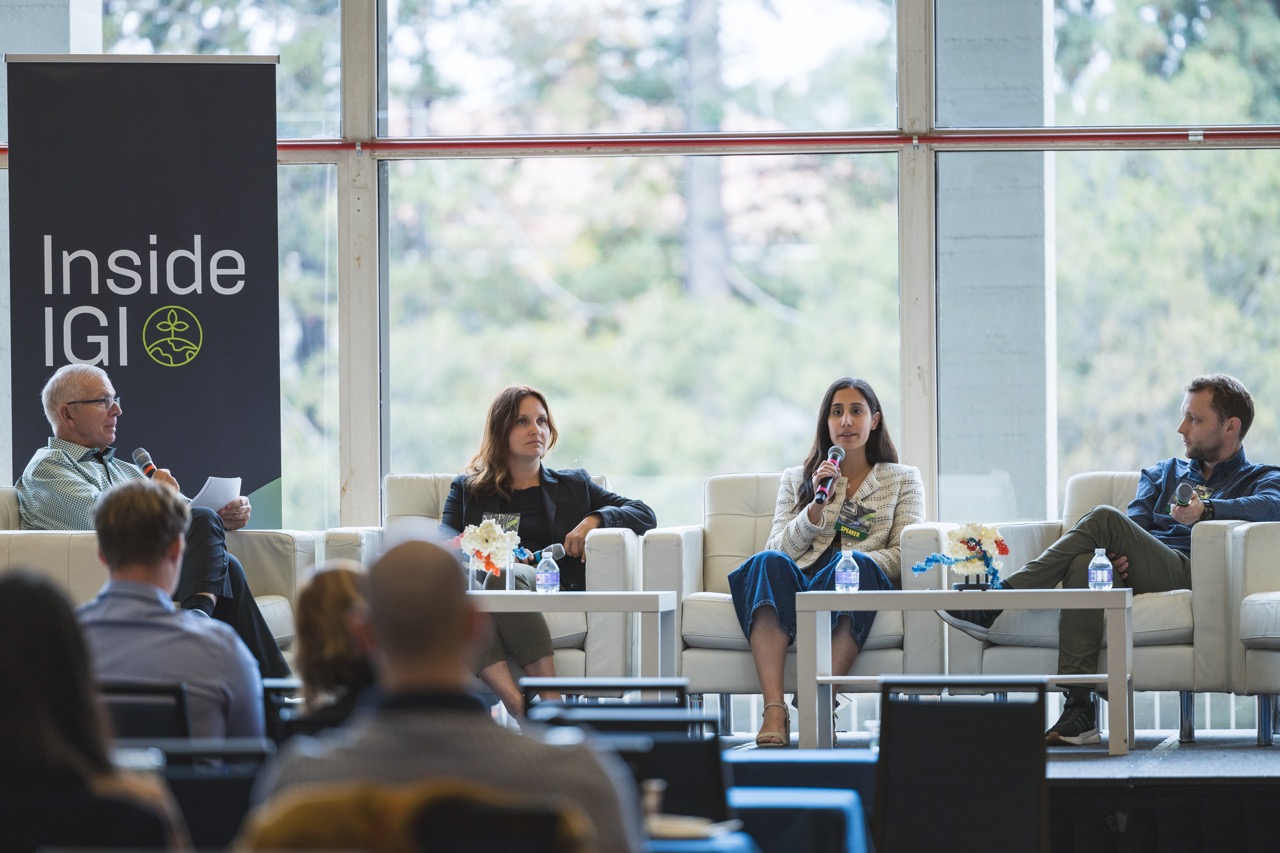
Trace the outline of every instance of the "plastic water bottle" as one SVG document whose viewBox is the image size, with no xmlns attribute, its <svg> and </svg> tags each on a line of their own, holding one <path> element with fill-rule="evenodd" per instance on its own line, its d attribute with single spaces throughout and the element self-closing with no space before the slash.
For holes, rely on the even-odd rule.
<svg viewBox="0 0 1280 853">
<path fill-rule="evenodd" d="M 857 563 L 853 559 L 850 551 L 842 551 L 840 560 L 835 569 L 835 592 L 851 592 L 858 591 L 860 584 L 860 574 Z"/>
<path fill-rule="evenodd" d="M 560 573 L 558 565 L 548 553 L 544 552 L 543 557 L 536 567 L 535 580 L 535 588 L 537 593 L 555 593 L 559 591 L 560 585 Z"/>
<path fill-rule="evenodd" d="M 1112 588 L 1112 565 L 1103 548 L 1097 548 L 1088 566 L 1088 585 L 1090 589 L 1101 590 L 1108 590 Z"/>
</svg>

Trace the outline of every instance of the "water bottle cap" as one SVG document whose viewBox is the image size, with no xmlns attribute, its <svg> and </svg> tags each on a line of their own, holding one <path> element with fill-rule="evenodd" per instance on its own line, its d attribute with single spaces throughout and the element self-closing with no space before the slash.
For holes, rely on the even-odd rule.
<svg viewBox="0 0 1280 853">
<path fill-rule="evenodd" d="M 1095 556 L 1106 556 L 1106 552 L 1105 548 L 1095 548 Z"/>
</svg>

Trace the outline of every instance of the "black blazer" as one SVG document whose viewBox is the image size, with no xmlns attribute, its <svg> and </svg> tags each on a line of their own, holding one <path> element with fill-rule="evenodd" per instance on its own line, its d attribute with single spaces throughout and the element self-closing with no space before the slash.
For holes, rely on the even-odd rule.
<svg viewBox="0 0 1280 853">
<path fill-rule="evenodd" d="M 531 551 L 557 543 L 563 543 L 565 537 L 589 514 L 596 513 L 603 519 L 602 527 L 627 528 L 640 535 L 656 526 L 656 518 L 652 509 L 641 501 L 628 499 L 605 489 L 593 482 L 585 469 L 550 470 L 544 467 L 541 471 L 542 494 L 547 518 L 553 541 L 544 543 L 521 543 Z M 497 513 L 501 502 L 500 497 L 477 498 L 466 487 L 467 474 L 454 477 L 442 514 L 442 525 L 457 534 L 467 526 L 480 523 L 486 512 Z M 559 561 L 562 590 L 585 591 L 585 567 L 580 559 L 567 556 Z"/>
</svg>

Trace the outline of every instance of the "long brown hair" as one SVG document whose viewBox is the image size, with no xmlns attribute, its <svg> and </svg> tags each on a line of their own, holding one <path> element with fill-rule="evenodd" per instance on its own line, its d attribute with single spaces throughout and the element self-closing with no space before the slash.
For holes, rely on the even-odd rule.
<svg viewBox="0 0 1280 853">
<path fill-rule="evenodd" d="M 326 702 L 339 699 L 352 689 L 360 689 L 367 678 L 368 660 L 348 627 L 347 614 L 353 605 L 364 601 L 360 586 L 362 573 L 358 564 L 347 560 L 332 560 L 322 566 L 298 596 L 296 623 L 296 668 L 303 685 L 304 699 L 308 710 L 315 710 Z"/>
<path fill-rule="evenodd" d="M 511 497 L 509 464 L 510 448 L 509 436 L 519 416 L 520 407 L 525 398 L 532 396 L 538 399 L 546 412 L 550 436 L 547 451 L 553 449 L 558 437 L 558 431 L 545 395 L 538 390 L 526 385 L 512 385 L 500 392 L 489 407 L 480 448 L 471 460 L 464 472 L 468 475 L 467 486 L 477 497 L 489 497 L 495 495 L 507 500 Z"/>
<path fill-rule="evenodd" d="M 879 462 L 898 463 L 898 454 L 890 436 L 878 396 L 868 383 L 862 379 L 843 377 L 835 381 L 828 387 L 819 409 L 814 441 L 804 464 L 804 474 L 799 493 L 800 505 L 806 505 L 813 497 L 812 477 L 815 471 L 827 457 L 827 452 L 831 439 L 828 418 L 835 394 L 843 389 L 855 389 L 864 396 L 873 416 L 879 414 L 879 423 L 872 431 L 866 444 L 866 456 L 868 464 L 873 465 Z"/>
<path fill-rule="evenodd" d="M 90 779 L 112 772 L 106 745 L 109 731 L 93 685 L 88 650 L 66 595 L 52 582 L 36 574 L 20 570 L 0 575 L 0 696 L 0 789 L 0 793 L 46 788 L 86 787 Z"/>
</svg>

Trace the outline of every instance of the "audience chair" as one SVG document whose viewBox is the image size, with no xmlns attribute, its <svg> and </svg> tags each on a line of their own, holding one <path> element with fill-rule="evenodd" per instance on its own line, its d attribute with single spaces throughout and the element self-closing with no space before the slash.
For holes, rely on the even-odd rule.
<svg viewBox="0 0 1280 853">
<path fill-rule="evenodd" d="M 97 683 L 97 688 L 109 714 L 115 736 L 119 738 L 189 738 L 191 733 L 186 684 L 182 683 L 164 683 L 130 680 L 102 680 Z"/>
<path fill-rule="evenodd" d="M 387 549 L 407 539 L 436 536 L 453 475 L 445 474 L 388 474 L 383 483 L 383 527 L 351 527 L 331 529 L 324 534 L 325 559 L 348 558 L 369 565 Z M 546 613 L 553 643 L 555 669 L 558 675 L 577 677 L 589 676 L 610 677 L 630 676 L 638 673 L 634 614 L 616 613 Z M 621 591 L 638 589 L 640 539 L 630 529 L 604 528 L 592 531 L 586 539 L 587 590 Z M 592 480 L 607 489 L 607 478 L 597 475 Z"/>
<path fill-rule="evenodd" d="M 100 850 L 104 849 L 151 850 L 169 849 L 165 821 L 149 808 L 134 800 L 99 796 L 82 791 L 62 791 L 0 796 L 0 825 L 3 829 L 3 849 L 9 853 L 33 853 L 50 850 Z"/>
<path fill-rule="evenodd" d="M 1240 689 L 1241 677 L 1232 678 L 1231 658 L 1236 657 L 1240 674 L 1244 666 L 1238 631 L 1228 629 L 1236 624 L 1239 608 L 1229 606 L 1230 592 L 1246 566 L 1228 551 L 1230 532 L 1242 522 L 1213 521 L 1194 524 L 1191 549 L 1192 589 L 1137 595 L 1133 599 L 1133 684 L 1137 691 L 1178 691 L 1180 695 L 1180 740 L 1194 741 L 1195 720 L 1193 699 L 1196 692 L 1227 692 Z M 996 620 L 985 643 L 947 625 L 935 614 L 923 614 L 945 626 L 951 675 L 1054 674 L 1057 670 L 1059 610 L 1009 610 Z M 996 524 L 1011 549 L 1002 573 L 1006 576 L 1036 557 L 1096 506 L 1108 505 L 1124 510 L 1135 495 L 1139 477 L 1138 472 L 1094 472 L 1072 476 L 1067 484 L 1062 520 Z M 945 549 L 947 533 L 955 524 L 928 523 L 910 526 L 903 534 L 902 557 L 905 568 Z M 1104 645 L 1098 668 L 1105 673 L 1107 654 Z M 1261 570 L 1250 559 L 1249 571 Z M 993 519 L 973 519 L 987 524 Z"/>
<path fill-rule="evenodd" d="M 781 477 L 780 473 L 719 475 L 707 479 L 704 494 L 704 522 L 698 526 L 649 530 L 643 541 L 643 590 L 677 590 L 680 600 L 677 616 L 679 674 L 688 679 L 695 703 L 706 693 L 721 693 L 721 726 L 728 728 L 728 694 L 759 694 L 759 684 L 749 646 L 735 615 L 727 581 L 728 574 L 750 556 L 764 549 L 772 524 Z M 932 673 L 942 672 L 942 632 L 935 614 L 889 611 L 877 615 L 870 635 L 850 674 L 858 677 L 909 672 Z M 785 676 L 787 691 L 795 691 L 795 646 L 788 653 Z M 904 589 L 925 585 L 924 579 L 913 577 L 904 558 L 902 578 Z M 850 689 L 875 691 L 875 684 Z"/>
<path fill-rule="evenodd" d="M 359 849 L 377 853 L 408 850 L 459 853 L 500 850 L 515 853 L 594 853 L 590 821 L 572 804 L 548 802 L 531 793 L 509 791 L 460 780 L 435 780 L 414 785 L 390 786 L 361 783 L 308 785 L 289 790 L 253 812 L 247 821 L 234 849 L 260 851 Z"/>
<path fill-rule="evenodd" d="M 911 693 L 922 691 L 934 693 L 948 685 L 947 679 L 884 679 L 881 695 L 881 728 L 873 827 L 877 851 L 941 850 L 957 846 L 986 853 L 1048 851 L 1048 800 L 1044 736 L 1046 678 L 1013 677 L 970 686 L 989 692 L 1014 692 L 1019 695 L 1003 703 L 978 695 L 946 696 L 939 701 L 912 701 Z"/>
</svg>

